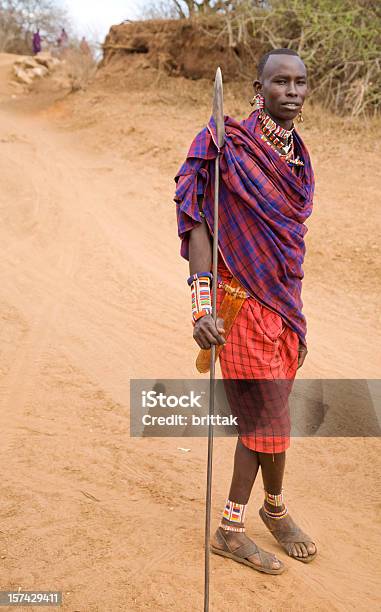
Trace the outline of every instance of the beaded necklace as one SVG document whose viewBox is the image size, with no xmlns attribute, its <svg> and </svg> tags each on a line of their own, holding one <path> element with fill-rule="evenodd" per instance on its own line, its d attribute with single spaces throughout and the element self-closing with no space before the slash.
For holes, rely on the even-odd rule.
<svg viewBox="0 0 381 612">
<path fill-rule="evenodd" d="M 295 158 L 294 155 L 294 141 L 293 136 L 294 126 L 291 130 L 287 130 L 276 124 L 274 120 L 262 110 L 259 112 L 259 119 L 262 132 L 261 139 L 269 145 L 272 149 L 278 153 L 280 157 L 290 165 L 299 166 L 303 166 L 304 164 L 299 157 Z"/>
</svg>

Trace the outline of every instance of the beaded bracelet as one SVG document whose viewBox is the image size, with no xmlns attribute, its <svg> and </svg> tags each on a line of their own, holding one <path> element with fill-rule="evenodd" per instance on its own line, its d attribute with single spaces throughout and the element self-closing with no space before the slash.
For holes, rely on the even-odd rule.
<svg viewBox="0 0 381 612">
<path fill-rule="evenodd" d="M 203 272 L 199 273 L 195 273 L 188 278 L 188 284 L 191 288 L 192 308 L 192 319 L 194 324 L 198 320 L 204 316 L 212 313 L 211 286 L 213 275 L 209 272 Z"/>
</svg>

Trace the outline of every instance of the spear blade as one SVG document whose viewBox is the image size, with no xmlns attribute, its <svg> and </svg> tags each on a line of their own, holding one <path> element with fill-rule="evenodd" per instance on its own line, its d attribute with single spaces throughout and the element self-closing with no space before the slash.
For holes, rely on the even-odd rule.
<svg viewBox="0 0 381 612">
<path fill-rule="evenodd" d="M 225 137 L 224 115 L 223 112 L 223 88 L 222 73 L 220 67 L 218 67 L 216 72 L 214 85 L 213 108 L 212 115 L 216 126 L 217 138 L 217 144 L 220 149 L 223 146 Z"/>
</svg>

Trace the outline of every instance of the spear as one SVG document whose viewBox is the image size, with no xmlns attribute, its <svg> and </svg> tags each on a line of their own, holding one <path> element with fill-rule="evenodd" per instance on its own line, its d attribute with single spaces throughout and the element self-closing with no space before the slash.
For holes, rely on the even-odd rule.
<svg viewBox="0 0 381 612">
<path fill-rule="evenodd" d="M 223 91 L 222 74 L 219 66 L 216 72 L 214 87 L 213 106 L 212 114 L 216 128 L 217 141 L 216 143 L 218 151 L 215 161 L 214 206 L 213 251 L 213 263 L 212 270 L 213 274 L 212 297 L 212 312 L 215 323 L 217 319 L 217 278 L 218 244 L 219 198 L 219 186 L 220 164 L 221 149 L 224 143 L 225 133 L 223 107 Z M 210 530 L 211 508 L 212 472 L 213 458 L 213 423 L 215 396 L 215 359 L 216 345 L 211 345 L 210 368 L 209 418 L 208 433 L 207 483 L 206 492 L 206 509 L 205 532 L 205 566 L 204 599 L 204 612 L 208 612 L 209 608 L 209 586 Z"/>
</svg>

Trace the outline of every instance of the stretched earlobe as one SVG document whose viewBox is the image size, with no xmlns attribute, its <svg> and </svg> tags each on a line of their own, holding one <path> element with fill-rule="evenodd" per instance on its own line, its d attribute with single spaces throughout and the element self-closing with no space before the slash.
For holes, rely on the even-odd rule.
<svg viewBox="0 0 381 612">
<path fill-rule="evenodd" d="M 264 101 L 265 103 L 263 96 L 259 93 L 257 93 L 250 102 L 250 103 L 253 107 L 253 110 L 262 110 L 264 107 Z"/>
<path fill-rule="evenodd" d="M 254 80 L 253 83 L 253 88 L 255 92 L 255 94 L 261 93 L 262 85 L 260 81 L 258 80 Z"/>
</svg>

